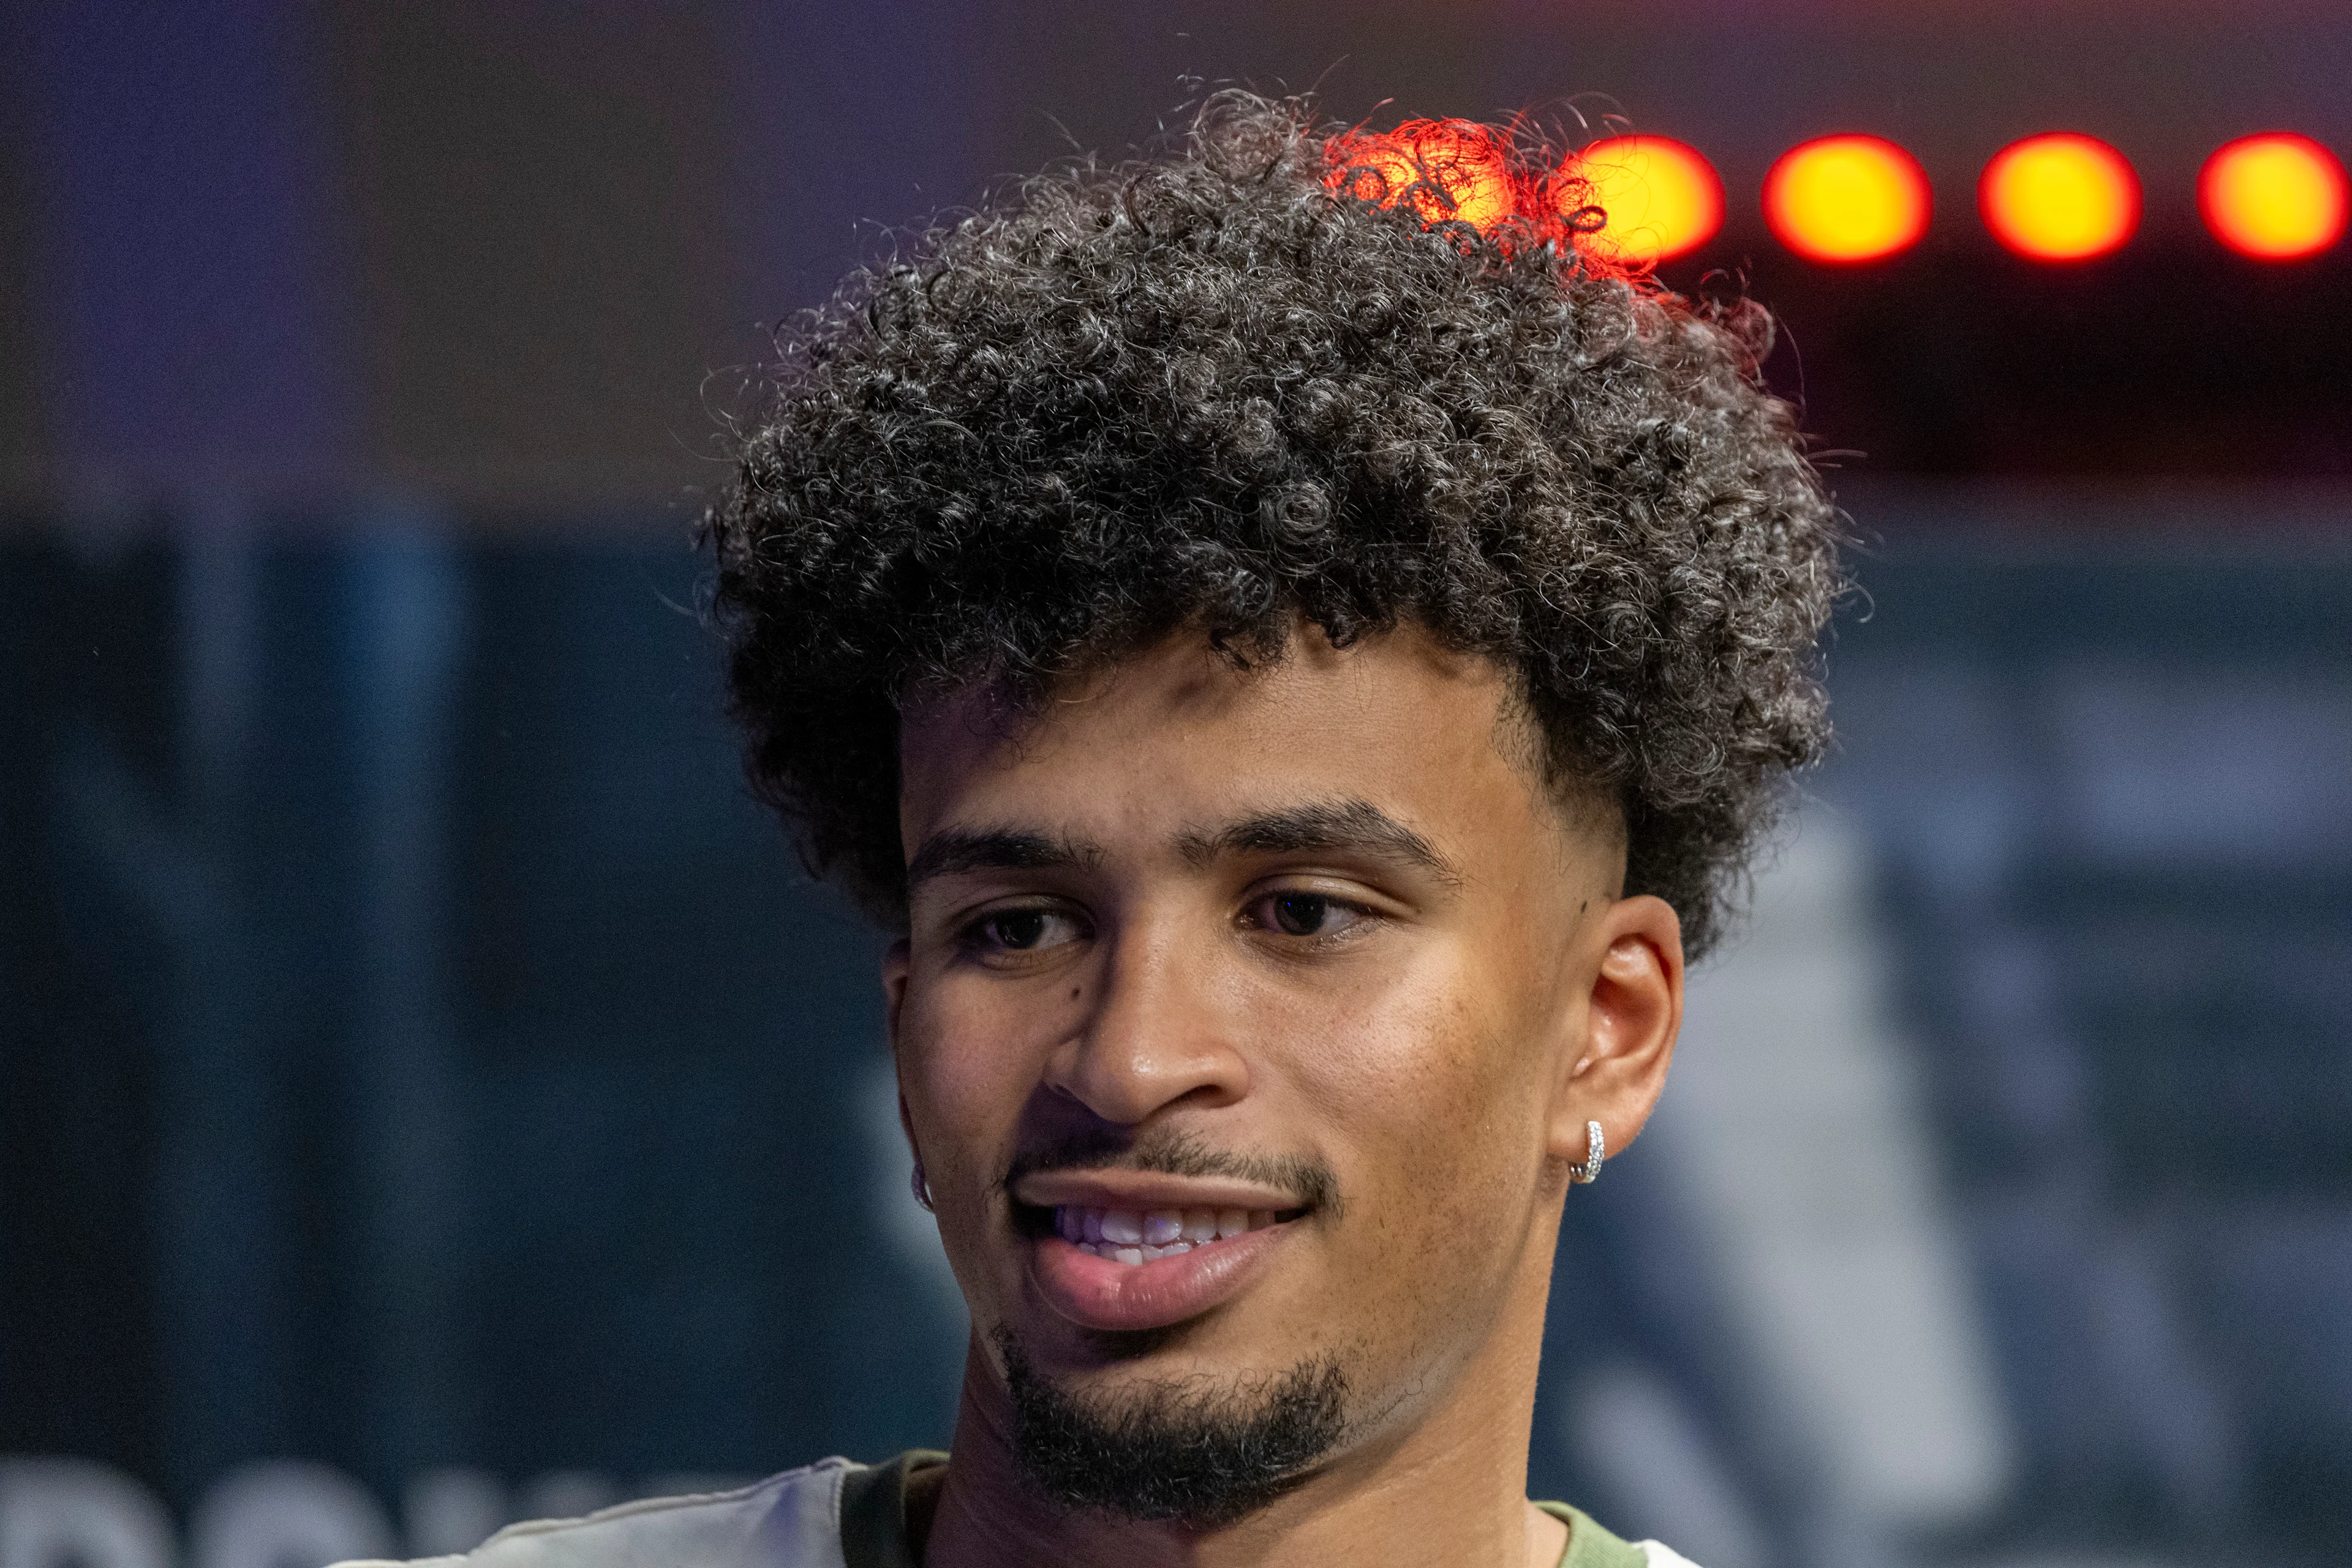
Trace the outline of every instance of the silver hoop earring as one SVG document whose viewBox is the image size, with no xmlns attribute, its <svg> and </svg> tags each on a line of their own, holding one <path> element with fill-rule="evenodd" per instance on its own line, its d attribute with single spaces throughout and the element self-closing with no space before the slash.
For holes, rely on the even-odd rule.
<svg viewBox="0 0 2352 1568">
<path fill-rule="evenodd" d="M 1605 1152 L 1605 1137 L 1601 1124 L 1596 1121 L 1588 1121 L 1588 1151 L 1586 1159 L 1582 1165 L 1571 1165 L 1568 1168 L 1572 1183 L 1587 1185 L 1596 1180 L 1602 1167 Z"/>
<path fill-rule="evenodd" d="M 910 1176 L 912 1193 L 916 1202 L 927 1212 L 935 1212 L 933 1200 L 920 1156 L 916 1156 Z"/>
</svg>

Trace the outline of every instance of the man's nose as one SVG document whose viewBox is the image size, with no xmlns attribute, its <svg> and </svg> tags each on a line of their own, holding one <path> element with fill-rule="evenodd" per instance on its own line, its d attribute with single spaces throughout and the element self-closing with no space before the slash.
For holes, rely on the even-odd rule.
<svg viewBox="0 0 2352 1568">
<path fill-rule="evenodd" d="M 1213 940 L 1158 923 L 1130 925 L 1110 936 L 1072 1033 L 1047 1062 L 1046 1084 L 1111 1123 L 1133 1126 L 1181 1100 L 1212 1108 L 1238 1100 L 1248 1090 L 1248 1071 L 1227 1002 L 1230 988 L 1218 984 L 1219 954 Z"/>
</svg>

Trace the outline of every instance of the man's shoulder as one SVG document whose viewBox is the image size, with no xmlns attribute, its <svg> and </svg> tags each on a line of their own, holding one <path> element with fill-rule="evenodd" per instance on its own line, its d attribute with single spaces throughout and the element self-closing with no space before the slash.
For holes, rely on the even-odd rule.
<svg viewBox="0 0 2352 1568">
<path fill-rule="evenodd" d="M 530 1521 L 507 1527 L 468 1554 L 416 1561 L 406 1568 L 845 1568 L 840 1512 L 843 1482 L 855 1467 L 846 1459 L 830 1458 L 723 1493 L 656 1499 L 620 1505 L 580 1519 Z M 350 1563 L 339 1568 L 397 1568 L 388 1563 Z"/>
</svg>

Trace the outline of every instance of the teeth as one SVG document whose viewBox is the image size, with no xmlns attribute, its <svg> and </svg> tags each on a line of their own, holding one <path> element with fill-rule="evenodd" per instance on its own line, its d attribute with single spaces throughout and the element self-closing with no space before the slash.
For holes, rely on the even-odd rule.
<svg viewBox="0 0 2352 1568">
<path fill-rule="evenodd" d="M 1213 1210 L 1205 1209 L 1139 1211 L 1058 1205 L 1054 1215 L 1054 1229 L 1062 1238 L 1087 1254 L 1130 1265 L 1181 1255 L 1202 1246 L 1275 1225 L 1276 1211 Z"/>
</svg>

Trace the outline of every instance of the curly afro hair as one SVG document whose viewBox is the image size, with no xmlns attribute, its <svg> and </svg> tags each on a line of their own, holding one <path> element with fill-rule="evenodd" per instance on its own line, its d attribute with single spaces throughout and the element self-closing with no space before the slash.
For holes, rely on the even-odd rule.
<svg viewBox="0 0 2352 1568">
<path fill-rule="evenodd" d="M 714 595 L 754 788 L 797 826 L 812 871 L 838 878 L 881 919 L 904 921 L 905 888 L 897 813 L 899 713 L 905 701 L 984 682 L 1023 706 L 1070 674 L 1192 626 L 1242 666 L 1278 659 L 1303 618 L 1342 645 L 1409 621 L 1511 673 L 1557 787 L 1605 791 L 1624 814 L 1628 888 L 1670 900 L 1695 956 L 1717 938 L 1785 771 L 1817 759 L 1828 735 L 1815 645 L 1840 586 L 1836 518 L 1782 404 L 1761 389 L 1757 366 L 1770 328 L 1752 304 L 1696 308 L 1575 244 L 1591 218 L 1462 222 L 1443 173 L 1395 200 L 1391 168 L 1359 162 L 1362 133 L 1318 125 L 1309 104 L 1232 92 L 1213 97 L 1159 156 L 1111 167 L 1091 162 L 1019 183 L 996 202 L 919 237 L 781 332 L 772 403 L 740 437 L 736 472 L 704 524 L 719 562 Z"/>
</svg>

